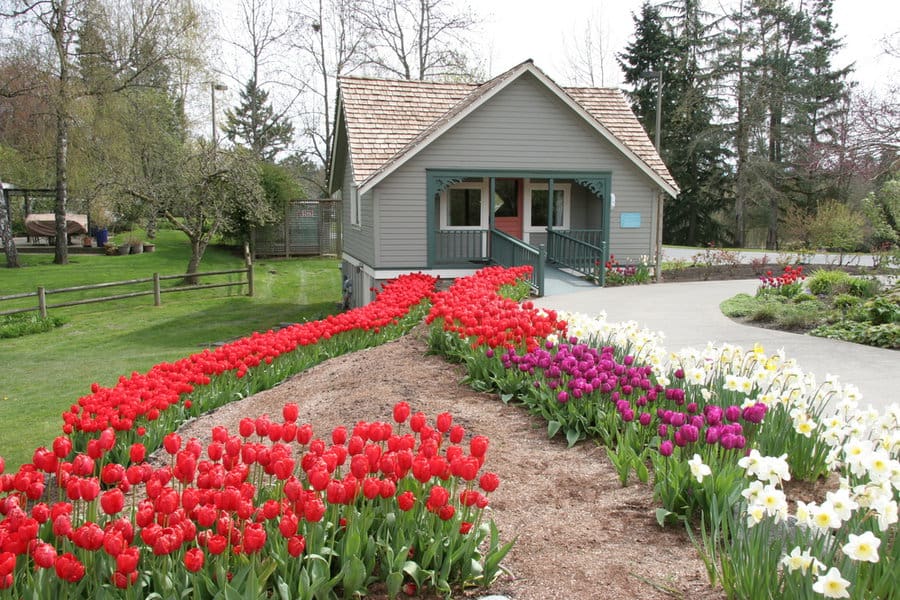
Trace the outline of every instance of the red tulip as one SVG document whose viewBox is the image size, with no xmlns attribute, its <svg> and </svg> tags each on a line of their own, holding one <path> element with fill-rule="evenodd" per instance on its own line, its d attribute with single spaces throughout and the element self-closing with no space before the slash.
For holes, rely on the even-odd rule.
<svg viewBox="0 0 900 600">
<path fill-rule="evenodd" d="M 195 547 L 190 549 L 185 553 L 184 562 L 186 569 L 190 572 L 194 573 L 203 568 L 205 557 L 203 550 L 197 547 Z"/>
</svg>

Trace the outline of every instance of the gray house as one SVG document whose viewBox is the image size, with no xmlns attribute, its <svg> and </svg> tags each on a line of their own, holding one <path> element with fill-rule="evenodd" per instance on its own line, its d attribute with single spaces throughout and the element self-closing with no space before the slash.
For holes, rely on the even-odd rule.
<svg viewBox="0 0 900 600">
<path fill-rule="evenodd" d="M 533 264 L 536 272 L 530 284 L 541 294 L 545 268 L 563 268 L 589 276 L 603 272 L 599 268 L 612 253 L 623 264 L 656 254 L 663 195 L 676 196 L 678 188 L 620 91 L 613 88 L 561 88 L 529 60 L 482 84 L 444 83 L 340 77 L 331 170 L 328 178 L 332 195 L 343 200 L 343 274 L 355 307 L 372 300 L 370 288 L 399 274 L 420 271 L 451 278 L 465 276 L 487 264 Z"/>
</svg>

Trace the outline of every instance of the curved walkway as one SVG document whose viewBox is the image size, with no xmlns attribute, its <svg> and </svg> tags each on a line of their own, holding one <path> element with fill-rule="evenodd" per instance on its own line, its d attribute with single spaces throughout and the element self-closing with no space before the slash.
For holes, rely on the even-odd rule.
<svg viewBox="0 0 900 600">
<path fill-rule="evenodd" d="M 592 289 L 540 298 L 533 303 L 538 306 L 593 315 L 605 310 L 608 322 L 635 321 L 647 328 L 665 333 L 664 344 L 667 350 L 675 351 L 688 347 L 703 348 L 709 342 L 736 344 L 748 349 L 759 342 L 768 354 L 783 348 L 787 358 L 794 358 L 804 371 L 814 373 L 820 382 L 829 374 L 838 375 L 840 383 L 850 383 L 857 386 L 863 397 L 861 405 L 871 404 L 882 412 L 889 404 L 900 401 L 900 352 L 870 347 L 852 343 L 743 325 L 724 316 L 718 307 L 722 301 L 741 292 L 754 294 L 759 280 L 751 280 L 669 283 Z"/>
</svg>

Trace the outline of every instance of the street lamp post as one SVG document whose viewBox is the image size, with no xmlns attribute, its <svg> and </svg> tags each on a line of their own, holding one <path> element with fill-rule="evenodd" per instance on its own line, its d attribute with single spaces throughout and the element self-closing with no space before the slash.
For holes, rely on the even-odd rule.
<svg viewBox="0 0 900 600">
<path fill-rule="evenodd" d="M 655 131 L 654 142 L 655 148 L 661 160 L 661 117 L 662 101 L 663 71 L 660 69 L 656 71 L 643 72 L 643 76 L 649 78 L 655 77 L 657 80 L 657 91 L 655 117 Z M 657 282 L 661 282 L 661 276 L 663 217 L 663 210 L 664 198 L 662 190 L 658 194 L 657 225 L 656 237 L 655 278 Z"/>
<path fill-rule="evenodd" d="M 657 80 L 655 120 L 655 135 L 654 144 L 658 154 L 661 156 L 661 118 L 663 78 L 663 73 L 661 69 L 657 71 L 649 71 L 642 74 L 644 78 L 656 78 Z"/>
<path fill-rule="evenodd" d="M 217 146 L 216 110 L 216 91 L 225 91 L 229 88 L 226 85 L 214 82 L 210 82 L 211 106 L 212 141 L 214 147 Z"/>
</svg>

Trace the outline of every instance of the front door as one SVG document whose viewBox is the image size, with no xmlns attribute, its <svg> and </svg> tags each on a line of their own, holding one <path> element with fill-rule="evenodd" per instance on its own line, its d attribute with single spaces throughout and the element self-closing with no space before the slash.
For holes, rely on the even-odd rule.
<svg viewBox="0 0 900 600">
<path fill-rule="evenodd" d="M 493 200 L 494 218 L 494 224 L 495 228 L 517 239 L 523 239 L 523 183 L 521 179 L 495 179 L 495 191 Z"/>
</svg>

